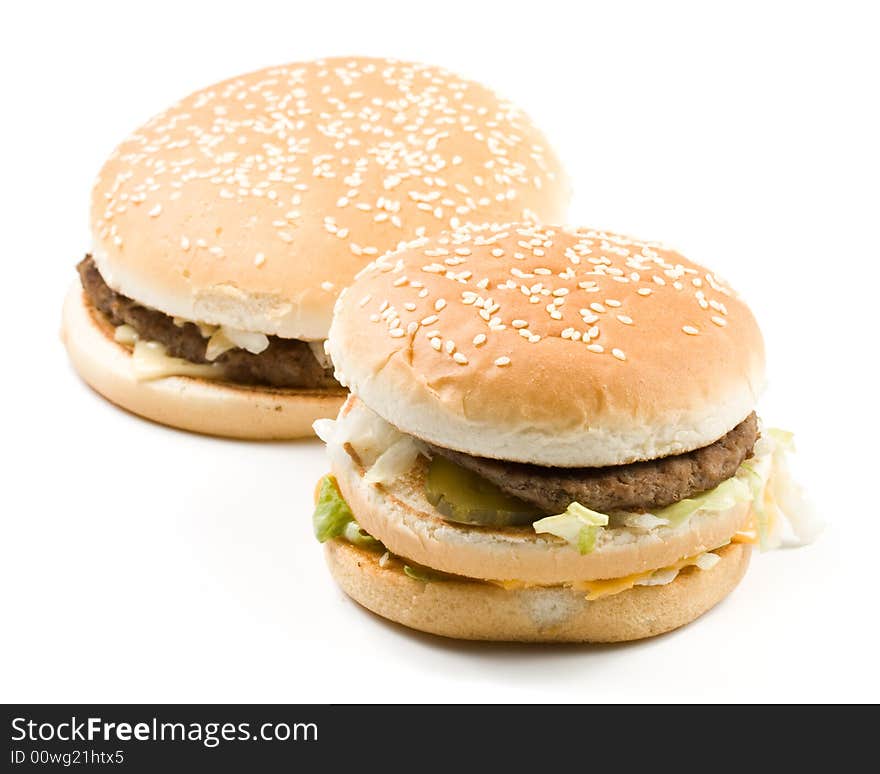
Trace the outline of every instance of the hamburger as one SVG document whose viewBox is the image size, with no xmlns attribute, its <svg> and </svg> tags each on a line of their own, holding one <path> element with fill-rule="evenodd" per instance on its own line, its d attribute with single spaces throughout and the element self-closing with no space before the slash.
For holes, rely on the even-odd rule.
<svg viewBox="0 0 880 774">
<path fill-rule="evenodd" d="M 747 569 L 753 543 L 765 548 L 811 538 L 816 524 L 785 467 L 790 434 L 763 427 L 754 410 L 765 376 L 761 331 L 748 307 L 717 274 L 660 245 L 602 231 L 523 224 L 463 228 L 438 237 L 420 239 L 366 267 L 338 300 L 328 342 L 338 380 L 352 391 L 336 419 L 315 423 L 327 445 L 331 470 L 316 490 L 315 528 L 333 577 L 348 595 L 373 612 L 414 629 L 462 639 L 521 641 L 622 641 L 653 636 L 689 623 L 733 591 Z"/>
<path fill-rule="evenodd" d="M 331 370 L 323 347 L 337 294 L 366 263 L 412 239 L 487 218 L 561 218 L 568 202 L 568 186 L 558 161 L 543 136 L 522 111 L 484 87 L 440 68 L 383 59 L 339 58 L 283 65 L 236 77 L 194 93 L 147 122 L 118 147 L 100 171 L 91 196 L 92 249 L 78 265 L 79 279 L 65 300 L 62 335 L 75 368 L 89 385 L 120 407 L 159 422 L 197 432 L 244 438 L 291 438 L 309 434 L 315 418 L 335 415 L 346 394 Z"/>
</svg>

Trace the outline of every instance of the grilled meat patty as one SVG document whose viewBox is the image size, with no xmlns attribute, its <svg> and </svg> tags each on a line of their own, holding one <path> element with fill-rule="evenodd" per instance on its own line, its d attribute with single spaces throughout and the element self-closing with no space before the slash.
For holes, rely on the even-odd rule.
<svg viewBox="0 0 880 774">
<path fill-rule="evenodd" d="M 599 512 L 628 511 L 648 511 L 666 506 L 712 488 L 734 475 L 741 463 L 750 456 L 758 436 L 757 416 L 753 413 L 714 444 L 682 454 L 622 465 L 598 468 L 567 468 L 549 467 L 478 457 L 430 445 L 433 452 L 446 457 L 461 466 L 477 473 L 507 493 L 517 497 L 547 513 L 561 513 L 573 500 Z"/>
</svg>

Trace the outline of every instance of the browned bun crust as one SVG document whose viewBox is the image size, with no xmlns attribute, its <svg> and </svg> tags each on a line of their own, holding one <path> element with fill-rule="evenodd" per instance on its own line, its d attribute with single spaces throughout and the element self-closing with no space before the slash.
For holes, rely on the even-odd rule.
<svg viewBox="0 0 880 774">
<path fill-rule="evenodd" d="M 307 437 L 313 434 L 311 425 L 316 419 L 335 415 L 345 398 L 345 391 L 318 391 L 264 388 L 178 375 L 150 381 L 137 381 L 133 376 L 130 351 L 113 339 L 113 326 L 90 305 L 78 284 L 71 288 L 64 305 L 61 336 L 74 366 L 85 382 L 110 401 L 129 411 L 162 424 L 190 431 L 233 438 L 263 440 Z"/>
<path fill-rule="evenodd" d="M 457 639 L 538 642 L 614 642 L 640 639 L 667 632 L 693 621 L 727 596 L 741 580 L 748 566 L 751 547 L 734 543 L 715 552 L 722 558 L 711 571 L 685 570 L 672 582 L 663 586 L 639 587 L 593 601 L 586 601 L 584 594 L 565 587 L 542 587 L 508 590 L 486 583 L 449 580 L 425 582 L 407 576 L 397 560 L 380 567 L 379 553 L 357 547 L 338 539 L 326 543 L 325 555 L 330 571 L 345 593 L 372 612 L 413 629 Z"/>
</svg>

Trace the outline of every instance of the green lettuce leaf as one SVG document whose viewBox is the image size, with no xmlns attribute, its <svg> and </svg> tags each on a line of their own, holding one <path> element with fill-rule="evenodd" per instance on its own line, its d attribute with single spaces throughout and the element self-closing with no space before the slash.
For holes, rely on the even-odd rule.
<svg viewBox="0 0 880 774">
<path fill-rule="evenodd" d="M 652 512 L 656 517 L 666 519 L 673 528 L 680 526 L 697 511 L 725 511 L 738 503 L 750 500 L 752 496 L 750 488 L 745 482 L 738 478 L 732 478 L 724 481 L 714 488 L 695 497 L 685 499 L 664 508 L 659 509 Z"/>
<path fill-rule="evenodd" d="M 313 515 L 313 527 L 316 538 L 322 543 L 334 538 L 344 535 L 348 524 L 355 521 L 351 510 L 339 491 L 334 476 L 327 475 L 322 478 Z"/>
<path fill-rule="evenodd" d="M 426 583 L 431 582 L 455 580 L 454 576 L 420 565 L 412 564 L 404 564 L 403 572 L 410 578 Z"/>
<path fill-rule="evenodd" d="M 356 521 L 352 520 L 345 525 L 342 536 L 350 543 L 367 548 L 378 548 L 382 546 L 381 542 L 362 529 Z"/>
<path fill-rule="evenodd" d="M 602 528 L 608 524 L 609 517 L 605 514 L 589 509 L 577 502 L 572 502 L 564 513 L 543 518 L 533 523 L 533 527 L 536 533 L 543 533 L 552 534 L 562 538 L 576 547 L 581 554 L 588 554 L 594 550 L 598 536 Z"/>
</svg>

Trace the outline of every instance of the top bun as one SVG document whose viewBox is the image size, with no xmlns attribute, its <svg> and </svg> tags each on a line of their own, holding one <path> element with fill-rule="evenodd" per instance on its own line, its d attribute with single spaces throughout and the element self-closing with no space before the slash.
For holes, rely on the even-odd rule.
<svg viewBox="0 0 880 774">
<path fill-rule="evenodd" d="M 614 465 L 686 452 L 716 441 L 751 413 L 763 382 L 764 357 L 761 333 L 748 307 L 714 273 L 662 246 L 606 232 L 512 224 L 463 229 L 429 240 L 424 238 L 368 266 L 338 300 L 328 346 L 340 380 L 368 406 L 399 429 L 440 446 L 480 456 L 562 467 Z"/>
<path fill-rule="evenodd" d="M 193 94 L 149 121 L 116 149 L 101 171 L 92 194 L 94 257 L 105 280 L 113 289 L 172 316 L 292 338 L 325 339 L 337 293 L 370 260 L 412 238 L 472 221 L 529 218 L 544 220 L 563 219 L 570 191 L 557 159 L 540 132 L 523 112 L 482 86 L 439 68 L 384 59 L 338 58 L 273 67 L 223 82 Z"/>
</svg>

